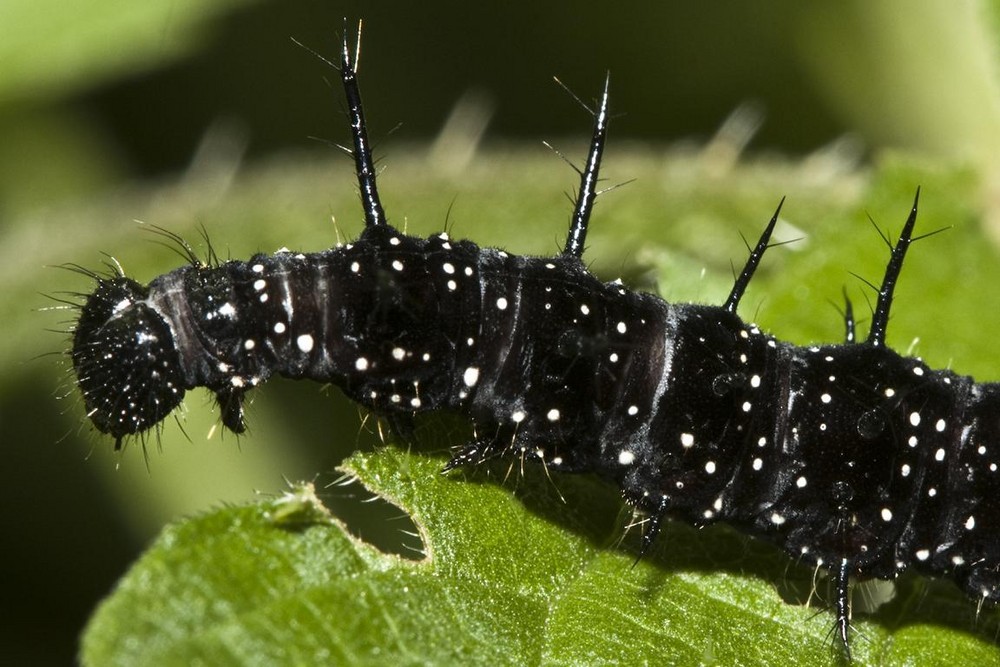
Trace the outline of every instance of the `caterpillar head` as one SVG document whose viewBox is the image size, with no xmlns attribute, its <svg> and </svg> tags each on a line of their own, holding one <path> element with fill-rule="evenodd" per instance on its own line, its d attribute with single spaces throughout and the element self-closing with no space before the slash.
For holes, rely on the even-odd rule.
<svg viewBox="0 0 1000 667">
<path fill-rule="evenodd" d="M 156 425 L 181 403 L 184 393 L 184 383 L 179 357 L 168 324 L 145 300 L 149 290 L 133 280 L 121 276 L 99 279 L 97 288 L 83 306 L 75 331 L 71 356 L 88 415 L 97 429 L 115 437 L 117 449 L 125 436 L 142 432 Z"/>
</svg>

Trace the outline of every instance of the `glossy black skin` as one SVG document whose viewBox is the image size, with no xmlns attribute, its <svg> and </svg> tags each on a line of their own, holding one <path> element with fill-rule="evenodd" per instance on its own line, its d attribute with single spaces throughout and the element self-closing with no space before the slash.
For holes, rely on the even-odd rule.
<svg viewBox="0 0 1000 667">
<path fill-rule="evenodd" d="M 440 235 L 423 240 L 401 234 L 387 223 L 379 201 L 353 67 L 345 41 L 341 70 L 354 132 L 354 149 L 367 226 L 355 243 L 311 255 L 285 252 L 212 266 L 190 265 L 160 277 L 144 288 L 124 277 L 105 278 L 83 309 L 71 352 L 89 415 L 98 429 L 120 439 L 153 427 L 177 405 L 188 388 L 207 387 L 217 395 L 226 427 L 243 431 L 242 397 L 272 374 L 336 383 L 354 400 L 381 415 L 406 418 L 420 411 L 447 409 L 469 416 L 480 437 L 457 452 L 448 469 L 506 455 L 541 461 L 552 471 L 596 472 L 619 486 L 626 499 L 650 515 L 643 543 L 652 542 L 664 517 L 700 526 L 720 521 L 783 547 L 792 557 L 830 569 L 837 589 L 837 630 L 846 648 L 849 626 L 848 578 L 892 578 L 907 568 L 951 577 L 974 598 L 1000 601 L 1000 540 L 991 532 L 1000 513 L 1000 389 L 901 356 L 883 346 L 889 308 L 915 219 L 916 203 L 890 259 L 869 337 L 865 342 L 805 348 L 779 342 L 734 314 L 742 294 L 768 244 L 776 213 L 724 306 L 677 305 L 594 278 L 581 259 L 607 127 L 607 87 L 595 118 L 594 137 L 565 251 L 555 258 L 525 258 Z M 853 318 L 848 314 L 849 341 L 853 341 Z"/>
</svg>

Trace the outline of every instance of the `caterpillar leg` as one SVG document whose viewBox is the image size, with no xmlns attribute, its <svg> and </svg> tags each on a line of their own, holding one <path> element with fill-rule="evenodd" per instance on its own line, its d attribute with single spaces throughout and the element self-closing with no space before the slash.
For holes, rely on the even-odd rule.
<svg viewBox="0 0 1000 667">
<path fill-rule="evenodd" d="M 221 420 L 224 426 L 234 433 L 240 434 L 246 432 L 246 425 L 244 415 L 244 398 L 245 392 L 241 389 L 230 386 L 216 392 L 216 398 L 220 411 Z"/>
<path fill-rule="evenodd" d="M 668 501 L 663 499 L 655 511 L 651 512 L 647 521 L 644 532 L 641 539 L 639 559 L 646 555 L 659 534 L 668 508 Z"/>
<path fill-rule="evenodd" d="M 498 457 L 505 451 L 506 445 L 510 440 L 506 440 L 501 444 L 502 437 L 498 434 L 491 438 L 479 438 L 462 446 L 443 468 L 441 473 L 446 473 L 456 468 L 471 465 L 478 465 Z"/>
<path fill-rule="evenodd" d="M 849 559 L 843 557 L 840 562 L 832 572 L 835 591 L 835 599 L 834 603 L 836 618 L 834 631 L 839 639 L 848 661 L 850 661 L 850 650 L 848 640 L 851 613 L 850 606 L 850 591 L 849 587 L 850 563 Z"/>
</svg>

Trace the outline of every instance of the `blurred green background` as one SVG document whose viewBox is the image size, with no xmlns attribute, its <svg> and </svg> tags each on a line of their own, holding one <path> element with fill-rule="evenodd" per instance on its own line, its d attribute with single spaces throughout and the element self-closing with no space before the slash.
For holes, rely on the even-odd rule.
<svg viewBox="0 0 1000 667">
<path fill-rule="evenodd" d="M 996 158 L 1000 132 L 994 6 L 984 2 L 844 2 L 773 2 L 761 7 L 739 2 L 384 3 L 307 0 L 151 0 L 133 4 L 108 0 L 0 0 L 0 274 L 4 279 L 0 424 L 3 428 L 0 662 L 66 665 L 75 655 L 79 632 L 93 607 L 166 521 L 219 504 L 280 492 L 286 479 L 335 480 L 334 465 L 349 451 L 377 440 L 352 406 L 331 390 L 279 381 L 264 389 L 250 410 L 251 434 L 239 440 L 210 433 L 214 417 L 207 397 L 193 392 L 183 430 L 171 420 L 160 437 L 118 455 L 85 424 L 64 356 L 69 314 L 45 296 L 91 289 L 83 277 L 50 267 L 70 262 L 96 268 L 112 253 L 133 277 L 146 281 L 180 262 L 135 223 L 135 219 L 177 231 L 195 244 L 202 224 L 223 256 L 241 257 L 282 246 L 315 251 L 357 231 L 360 214 L 349 162 L 327 143 L 348 141 L 335 74 L 291 39 L 335 58 L 344 17 L 365 19 L 361 70 L 366 106 L 384 172 L 381 184 L 390 218 L 421 234 L 440 229 L 452 204 L 456 235 L 536 254 L 554 251 L 570 208 L 560 193 L 573 189 L 575 175 L 538 143 L 547 138 L 572 158 L 581 154 L 590 119 L 550 80 L 554 74 L 585 101 L 594 97 L 607 70 L 612 73 L 613 138 L 604 173 L 610 182 L 638 181 L 602 199 L 598 211 L 627 221 L 629 201 L 666 187 L 688 225 L 664 233 L 670 244 L 690 251 L 678 268 L 696 274 L 706 266 L 723 279 L 744 254 L 736 229 L 753 236 L 783 193 L 819 210 L 855 211 L 869 172 L 891 150 L 907 150 L 929 165 L 959 165 L 975 185 L 962 211 L 983 221 L 985 238 L 995 238 Z M 592 236 L 596 266 L 611 274 L 651 260 L 625 241 L 624 225 Z M 714 288 L 662 283 L 659 290 L 669 298 L 716 300 Z M 831 341 L 840 335 L 834 312 L 817 308 L 825 321 L 799 335 Z M 749 152 L 766 158 L 748 168 L 732 168 L 747 132 L 762 117 Z M 906 205 L 878 210 L 880 222 L 898 229 Z M 325 500 L 357 508 L 357 490 L 332 490 Z M 478 118 L 490 118 L 483 145 L 472 155 Z M 814 302 L 836 297 L 840 285 L 795 298 Z M 748 207 L 758 213 L 725 226 L 726 213 Z M 1000 377 L 1000 363 L 958 369 Z M 963 359 L 960 341 L 937 363 Z M 697 205 L 712 211 L 708 222 L 683 209 Z M 736 121 L 718 139 L 717 128 L 739 107 Z M 977 262 L 996 258 L 996 250 L 980 247 Z M 869 237 L 876 263 L 885 248 Z M 532 219 L 542 209 L 556 211 L 539 224 Z M 858 222 L 847 234 L 871 234 Z M 519 230 L 504 221 L 528 219 Z"/>
</svg>

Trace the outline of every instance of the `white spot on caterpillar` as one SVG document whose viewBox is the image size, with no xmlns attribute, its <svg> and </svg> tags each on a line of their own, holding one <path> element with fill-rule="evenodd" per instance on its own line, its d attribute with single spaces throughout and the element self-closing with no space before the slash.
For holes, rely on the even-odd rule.
<svg viewBox="0 0 1000 667">
<path fill-rule="evenodd" d="M 827 393 L 823 393 L 820 397 L 821 401 L 825 404 L 826 404 L 830 403 L 832 399 L 831 395 Z"/>
<path fill-rule="evenodd" d="M 628 415 L 633 416 L 637 415 L 638 413 L 638 408 L 636 405 L 632 405 L 628 407 L 627 411 Z M 683 437 L 682 435 L 682 439 L 683 441 Z"/>
<path fill-rule="evenodd" d="M 774 512 L 770 517 L 770 521 L 775 525 L 779 526 L 785 523 L 786 519 L 780 513 Z"/>
<path fill-rule="evenodd" d="M 619 453 L 618 460 L 619 464 L 624 465 L 630 465 L 634 463 L 635 459 L 635 454 L 628 450 L 623 450 Z"/>
<path fill-rule="evenodd" d="M 463 379 L 465 386 L 471 387 L 475 386 L 478 381 L 479 377 L 479 369 L 476 367 L 468 367 L 465 371 L 463 375 Z"/>
<path fill-rule="evenodd" d="M 472 276 L 473 274 L 473 269 L 470 267 L 466 267 L 464 270 L 465 275 L 468 276 Z"/>
<path fill-rule="evenodd" d="M 619 321 L 616 328 L 619 334 L 626 334 L 627 328 L 626 323 L 623 321 Z"/>
<path fill-rule="evenodd" d="M 266 281 L 262 279 L 259 279 L 253 282 L 253 288 L 257 291 L 263 290 L 266 286 Z"/>
<path fill-rule="evenodd" d="M 911 425 L 915 427 L 920 425 L 921 419 L 920 414 L 917 412 L 912 412 L 909 416 L 909 421 Z"/>
<path fill-rule="evenodd" d="M 504 297 L 499 297 L 496 301 L 496 307 L 500 310 L 506 310 L 508 306 L 508 300 Z"/>
<path fill-rule="evenodd" d="M 752 388 L 758 388 L 761 383 L 761 377 L 755 373 L 751 378 L 750 383 Z"/>
<path fill-rule="evenodd" d="M 303 334 L 298 336 L 296 340 L 297 347 L 303 352 L 309 352 L 313 349 L 314 345 L 314 341 L 313 337 L 309 334 Z"/>
<path fill-rule="evenodd" d="M 269 297 L 267 293 L 263 293 L 259 295 L 259 300 L 262 304 L 263 303 L 267 302 Z"/>
<path fill-rule="evenodd" d="M 250 350 L 254 349 L 255 345 L 255 341 L 252 339 L 248 339 L 244 341 L 244 346 L 245 350 Z"/>
<path fill-rule="evenodd" d="M 419 408 L 421 405 L 421 400 L 419 397 L 415 397 L 410 400 L 411 407 L 415 408 Z"/>
<path fill-rule="evenodd" d="M 946 453 L 944 448 L 939 448 L 935 453 L 935 460 L 939 462 L 944 461 Z"/>
<path fill-rule="evenodd" d="M 891 522 L 893 515 L 889 508 L 882 508 L 881 513 L 881 517 L 884 522 Z"/>
<path fill-rule="evenodd" d="M 448 274 L 454 274 L 455 270 L 454 265 L 448 262 L 447 262 L 445 263 L 444 263 L 442 269 L 443 267 L 444 272 Z"/>
<path fill-rule="evenodd" d="M 796 482 L 796 486 L 799 488 L 805 488 L 807 485 L 807 480 L 805 476 L 801 476 L 797 478 Z"/>
<path fill-rule="evenodd" d="M 225 302 L 218 310 L 219 315 L 226 317 L 233 317 L 236 313 L 236 308 L 229 302 Z"/>
<path fill-rule="evenodd" d="M 924 374 L 924 370 L 921 366 L 917 366 L 913 368 L 913 374 L 919 376 L 923 376 Z"/>
<path fill-rule="evenodd" d="M 279 334 L 284 333 L 286 329 L 286 325 L 282 322 L 276 322 L 273 327 L 274 332 Z"/>
<path fill-rule="evenodd" d="M 748 401 L 747 401 L 742 404 L 742 410 L 745 412 L 750 412 L 752 408 L 752 403 Z"/>
<path fill-rule="evenodd" d="M 361 371 L 366 371 L 369 367 L 369 362 L 367 358 L 363 357 L 358 357 L 355 361 L 355 366 L 356 370 Z"/>
<path fill-rule="evenodd" d="M 938 419 L 935 425 L 936 432 L 943 432 L 946 427 L 946 421 L 943 419 Z"/>
<path fill-rule="evenodd" d="M 909 464 L 903 464 L 901 467 L 901 474 L 904 478 L 909 476 L 911 472 L 911 468 Z"/>
<path fill-rule="evenodd" d="M 398 361 L 403 360 L 406 354 L 405 350 L 400 347 L 394 347 L 391 353 L 394 359 Z"/>
<path fill-rule="evenodd" d="M 457 285 L 456 281 L 452 280 L 448 280 L 447 282 L 447 286 L 450 291 L 454 291 L 457 289 Z"/>
<path fill-rule="evenodd" d="M 526 413 L 522 410 L 517 410 L 512 413 L 512 421 L 515 423 L 521 423 L 526 417 Z"/>
<path fill-rule="evenodd" d="M 681 433 L 680 440 L 682 447 L 686 448 L 690 448 L 694 445 L 695 441 L 694 435 L 690 433 Z"/>
<path fill-rule="evenodd" d="M 704 467 L 707 474 L 714 474 L 716 471 L 716 465 L 714 461 L 708 460 Z"/>
<path fill-rule="evenodd" d="M 759 471 L 762 469 L 763 463 L 762 459 L 760 458 L 755 458 L 752 463 L 752 466 L 755 471 Z"/>
<path fill-rule="evenodd" d="M 392 267 L 397 271 L 401 271 L 405 268 L 404 267 L 403 263 L 399 260 L 394 260 L 392 263 Z"/>
<path fill-rule="evenodd" d="M 548 411 L 547 416 L 548 421 L 557 422 L 560 418 L 560 410 L 553 408 Z"/>
<path fill-rule="evenodd" d="M 893 397 L 895 394 L 895 390 L 892 388 L 886 388 L 883 393 L 887 397 Z"/>
<path fill-rule="evenodd" d="M 263 265 L 259 263 L 255 264 L 251 267 L 251 268 L 254 273 L 263 273 L 264 269 Z"/>
<path fill-rule="evenodd" d="M 350 270 L 355 273 L 358 273 L 360 270 L 360 264 L 357 262 L 353 262 L 350 267 Z"/>
<path fill-rule="evenodd" d="M 921 549 L 915 552 L 916 558 L 921 561 L 925 561 L 929 558 L 930 554 L 929 550 L 925 549 Z"/>
<path fill-rule="evenodd" d="M 609 355 L 609 360 L 613 363 L 617 363 L 619 359 L 619 355 L 617 353 L 613 352 Z"/>
<path fill-rule="evenodd" d="M 591 312 L 587 304 L 581 304 L 580 306 L 580 310 L 582 314 L 587 315 Z"/>
<path fill-rule="evenodd" d="M 976 524 L 974 516 L 970 515 L 965 522 L 964 526 L 967 531 L 971 531 L 974 529 Z"/>
</svg>

